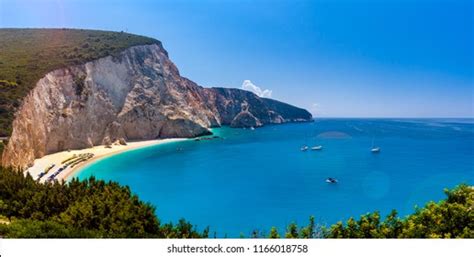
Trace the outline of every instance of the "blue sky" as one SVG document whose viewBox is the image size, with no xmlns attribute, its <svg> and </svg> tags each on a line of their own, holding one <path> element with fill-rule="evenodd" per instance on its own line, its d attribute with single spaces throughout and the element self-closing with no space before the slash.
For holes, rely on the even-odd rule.
<svg viewBox="0 0 474 257">
<path fill-rule="evenodd" d="M 474 117 L 473 5 L 471 0 L 372 0 L 266 1 L 208 0 L 141 1 L 17 0 L 0 0 L 0 27 L 71 27 L 123 31 L 150 36 L 161 40 L 182 74 L 203 86 L 241 87 L 244 80 L 250 80 L 252 85 L 271 91 L 271 97 L 306 108 L 318 116 L 335 117 Z"/>
</svg>

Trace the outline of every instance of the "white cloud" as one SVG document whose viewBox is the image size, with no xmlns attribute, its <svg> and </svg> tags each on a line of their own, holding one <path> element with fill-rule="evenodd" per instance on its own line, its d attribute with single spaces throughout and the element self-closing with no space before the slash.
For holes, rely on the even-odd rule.
<svg viewBox="0 0 474 257">
<path fill-rule="evenodd" d="M 272 90 L 267 89 L 263 90 L 259 87 L 255 85 L 249 80 L 244 80 L 241 88 L 244 90 L 250 91 L 254 93 L 260 97 L 271 98 L 272 94 Z"/>
<path fill-rule="evenodd" d="M 314 115 L 320 115 L 324 114 L 324 112 L 321 108 L 321 105 L 318 103 L 312 103 L 312 104 L 310 108 L 310 112 Z"/>
</svg>

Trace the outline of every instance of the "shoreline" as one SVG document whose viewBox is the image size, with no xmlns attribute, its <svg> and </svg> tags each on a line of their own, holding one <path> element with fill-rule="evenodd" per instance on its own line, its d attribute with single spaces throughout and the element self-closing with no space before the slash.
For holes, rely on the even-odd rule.
<svg viewBox="0 0 474 257">
<path fill-rule="evenodd" d="M 49 172 L 38 181 L 44 182 L 63 165 L 62 162 L 67 159 L 72 157 L 73 155 L 88 154 L 93 154 L 93 157 L 79 163 L 73 167 L 68 167 L 61 171 L 55 178 L 59 181 L 67 181 L 71 176 L 75 174 L 81 169 L 87 165 L 92 163 L 98 160 L 131 150 L 168 143 L 187 140 L 187 138 L 172 138 L 168 139 L 160 139 L 140 141 L 129 142 L 125 145 L 112 144 L 110 149 L 104 145 L 94 146 L 95 147 L 76 150 L 64 151 L 46 155 L 35 160 L 33 166 L 27 169 L 24 173 L 30 173 L 34 180 L 38 179 L 39 174 L 45 171 L 45 169 L 53 164 L 55 165 Z"/>
</svg>

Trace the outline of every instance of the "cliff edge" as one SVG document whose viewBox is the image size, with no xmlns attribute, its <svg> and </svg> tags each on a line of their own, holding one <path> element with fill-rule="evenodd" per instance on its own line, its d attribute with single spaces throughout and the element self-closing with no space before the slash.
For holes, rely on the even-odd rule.
<svg viewBox="0 0 474 257">
<path fill-rule="evenodd" d="M 303 109 L 270 99 L 261 98 L 250 92 L 238 89 L 220 88 L 203 88 L 190 80 L 180 76 L 178 69 L 169 59 L 167 53 L 160 44 L 150 44 L 130 47 L 118 55 L 105 57 L 83 64 L 55 70 L 45 75 L 27 95 L 16 113 L 12 128 L 12 133 L 2 155 L 2 164 L 7 166 L 26 167 L 36 159 L 48 154 L 69 149 L 80 149 L 108 143 L 119 139 L 132 140 L 141 140 L 176 137 L 192 137 L 211 133 L 207 128 L 228 125 L 235 127 L 256 127 L 268 124 L 312 120 L 311 114 Z"/>
</svg>

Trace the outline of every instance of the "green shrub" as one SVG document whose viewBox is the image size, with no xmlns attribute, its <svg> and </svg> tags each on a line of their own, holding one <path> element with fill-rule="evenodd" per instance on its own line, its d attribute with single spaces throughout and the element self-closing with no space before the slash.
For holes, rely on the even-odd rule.
<svg viewBox="0 0 474 257">
<path fill-rule="evenodd" d="M 437 203 L 430 202 L 422 208 L 416 208 L 414 213 L 403 218 L 398 217 L 397 211 L 394 210 L 383 219 L 377 211 L 363 215 L 358 219 L 351 218 L 344 222 L 339 222 L 329 227 L 319 227 L 315 224 L 314 217 L 310 217 L 309 224 L 303 227 L 298 227 L 296 223 L 291 223 L 286 227 L 285 238 L 319 238 L 323 237 L 328 238 L 474 238 L 474 187 L 463 184 L 451 190 L 444 190 L 448 198 Z M 277 228 L 272 227 L 268 236 L 270 238 L 280 238 Z M 256 230 L 249 236 L 254 238 L 267 237 L 266 234 Z"/>
<path fill-rule="evenodd" d="M 351 218 L 345 224 L 340 222 L 330 227 L 326 232 L 326 236 L 330 238 L 474 238 L 474 188 L 467 185 L 461 185 L 451 190 L 444 190 L 448 198 L 437 203 L 431 202 L 422 208 L 417 208 L 414 213 L 404 218 L 397 217 L 397 211 L 392 211 L 387 217 L 382 221 L 378 212 L 370 213 L 364 215 L 358 220 Z"/>
<path fill-rule="evenodd" d="M 199 233 L 193 225 L 181 219 L 175 226 L 171 223 L 161 225 L 155 214 L 155 208 L 149 204 L 141 201 L 137 196 L 132 194 L 129 188 L 114 182 L 106 182 L 93 178 L 83 181 L 75 179 L 68 183 L 40 183 L 33 180 L 31 176 L 26 176 L 21 172 L 0 167 L 0 216 L 6 217 L 12 223 L 0 225 L 0 236 L 16 238 L 27 237 L 90 237 L 125 238 L 191 238 L 208 237 L 209 229 Z"/>
</svg>

